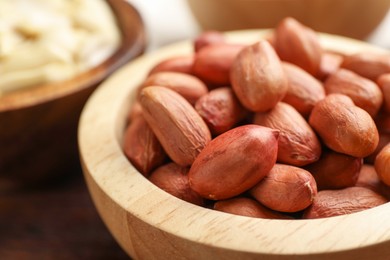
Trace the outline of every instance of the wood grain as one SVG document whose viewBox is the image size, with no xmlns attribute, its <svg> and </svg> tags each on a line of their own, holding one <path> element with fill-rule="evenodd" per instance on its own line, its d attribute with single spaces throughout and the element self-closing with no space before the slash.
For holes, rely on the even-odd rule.
<svg viewBox="0 0 390 260">
<path fill-rule="evenodd" d="M 390 254 L 390 222 L 386 219 L 390 212 L 390 203 L 360 213 L 316 220 L 274 220 L 258 219 L 232 215 L 196 206 L 176 198 L 159 189 L 142 176 L 128 161 L 122 152 L 121 143 L 127 115 L 136 88 L 142 81 L 151 67 L 164 58 L 191 52 L 191 42 L 183 42 L 166 47 L 137 59 L 114 74 L 93 94 L 82 115 L 79 128 L 79 147 L 84 174 L 91 194 L 100 215 L 120 245 L 135 259 L 272 259 L 386 259 Z M 350 53 L 363 49 L 369 49 L 380 52 L 386 51 L 354 40 L 329 35 L 321 34 L 320 40 L 326 48 L 339 52 Z M 231 42 L 242 42 L 251 43 L 268 35 L 270 31 L 249 30 L 227 34 Z M 110 91 L 115 86 L 116 92 Z"/>
<path fill-rule="evenodd" d="M 0 182 L 16 182 L 26 184 L 43 181 L 64 172 L 68 168 L 78 164 L 77 141 L 77 127 L 80 113 L 87 99 L 101 81 L 121 66 L 144 51 L 146 43 L 144 27 L 139 13 L 129 4 L 121 0 L 110 0 L 109 3 L 117 17 L 118 24 L 122 32 L 122 42 L 118 50 L 107 60 L 100 65 L 70 80 L 13 92 L 0 97 Z"/>
</svg>

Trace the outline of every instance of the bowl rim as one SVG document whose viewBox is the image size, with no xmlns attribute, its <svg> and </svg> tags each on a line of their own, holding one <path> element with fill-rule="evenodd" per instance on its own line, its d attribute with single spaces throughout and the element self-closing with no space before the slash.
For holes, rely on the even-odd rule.
<svg viewBox="0 0 390 260">
<path fill-rule="evenodd" d="M 169 234 L 197 243 L 229 250 L 259 254 L 302 255 L 339 252 L 368 247 L 381 243 L 390 243 L 390 223 L 386 218 L 390 213 L 390 203 L 357 213 L 329 218 L 306 220 L 279 220 L 259 219 L 225 213 L 197 206 L 181 200 L 163 191 L 151 183 L 132 166 L 123 153 L 121 144 L 128 111 L 133 100 L 136 87 L 142 82 L 150 68 L 164 58 L 192 53 L 191 41 L 183 41 L 162 48 L 135 59 L 107 79 L 93 94 L 84 108 L 79 125 L 79 152 L 85 178 L 91 178 L 106 195 L 127 213 Z M 363 49 L 378 52 L 389 52 L 385 50 L 360 41 L 328 34 L 319 34 L 321 43 L 328 49 L 349 54 Z M 230 42 L 246 43 L 255 42 L 268 36 L 271 30 L 245 30 L 225 33 Z"/>
<path fill-rule="evenodd" d="M 144 23 L 140 14 L 136 8 L 132 4 L 127 1 L 117 0 L 108 0 L 107 3 L 112 10 L 116 19 L 122 38 L 119 47 L 113 54 L 100 64 L 67 80 L 35 86 L 13 91 L 0 96 L 0 112 L 16 110 L 38 105 L 50 101 L 59 99 L 66 96 L 74 94 L 97 84 L 120 67 L 125 64 L 131 59 L 140 55 L 146 50 L 146 33 Z M 130 19 L 132 23 L 129 23 Z"/>
</svg>

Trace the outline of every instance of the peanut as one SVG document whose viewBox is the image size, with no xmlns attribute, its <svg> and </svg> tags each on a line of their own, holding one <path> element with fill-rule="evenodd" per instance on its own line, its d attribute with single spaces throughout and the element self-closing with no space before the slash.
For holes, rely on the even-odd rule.
<svg viewBox="0 0 390 260">
<path fill-rule="evenodd" d="M 383 147 L 381 151 L 378 154 L 375 159 L 374 166 L 380 180 L 388 186 L 390 186 L 390 143 L 387 144 L 387 145 Z"/>
<path fill-rule="evenodd" d="M 370 189 L 379 194 L 390 200 L 390 187 L 384 184 L 379 178 L 374 166 L 372 165 L 367 164 L 363 164 L 360 171 L 356 186 L 360 187 L 364 187 Z"/>
<path fill-rule="evenodd" d="M 212 87 L 219 86 L 225 86 L 230 85 L 230 80 L 229 75 L 231 66 L 234 60 L 238 54 L 246 45 L 235 44 L 221 43 L 219 44 L 215 44 L 209 45 L 204 47 L 196 53 L 194 62 L 193 69 L 194 74 L 206 83 Z"/>
<path fill-rule="evenodd" d="M 142 116 L 138 116 L 131 121 L 125 132 L 124 137 L 123 146 L 124 152 L 127 157 L 137 170 L 139 170 L 144 176 L 148 176 L 151 171 L 163 163 L 166 157 L 166 155 L 161 145 L 156 137 Z"/>
<path fill-rule="evenodd" d="M 311 174 L 307 171 L 301 168 L 293 166 L 280 164 L 275 164 L 274 166 L 265 178 L 257 184 L 250 190 L 250 194 L 258 201 L 265 206 L 276 211 L 287 212 L 296 212 L 307 208 L 312 202 L 317 193 L 317 189 L 315 181 Z"/>
<path fill-rule="evenodd" d="M 228 199 L 215 202 L 213 209 L 220 211 L 237 215 L 259 218 L 274 219 L 290 219 L 291 217 L 282 214 L 278 212 L 273 211 L 265 207 L 255 200 L 250 198 L 242 197 L 236 197 L 234 198 Z"/>
<path fill-rule="evenodd" d="M 362 158 L 358 158 L 329 150 L 323 152 L 321 157 L 318 161 L 306 166 L 305 169 L 311 172 L 316 181 L 318 190 L 331 189 L 339 189 L 353 186 L 356 184 L 363 161 L 362 162 Z"/>
<path fill-rule="evenodd" d="M 218 31 L 217 31 L 209 30 L 211 31 L 206 31 L 201 33 L 198 37 L 195 38 L 194 43 L 194 51 L 197 52 L 204 47 L 210 45 L 214 44 L 225 43 L 226 42 L 224 34 Z"/>
<path fill-rule="evenodd" d="M 141 89 L 145 87 L 152 86 L 161 86 L 169 88 L 177 92 L 187 100 L 193 105 L 201 96 L 205 95 L 208 91 L 207 86 L 200 80 L 198 78 L 188 74 L 177 72 L 158 72 L 153 74 L 146 78 L 141 87 Z"/>
<path fill-rule="evenodd" d="M 294 64 L 305 70 L 312 75 L 316 76 L 319 74 L 321 58 L 323 51 L 316 33 L 310 28 L 303 25 L 293 18 L 287 17 L 278 24 L 275 30 L 275 38 L 274 43 L 275 49 L 282 61 L 283 60 Z"/>
<path fill-rule="evenodd" d="M 215 200 L 231 198 L 240 194 L 249 189 L 265 177 L 276 161 L 277 153 L 277 147 L 278 131 L 265 127 L 253 125 L 245 125 L 230 130 L 214 138 L 200 153 L 190 168 L 189 177 L 191 188 L 205 198 Z"/>
<path fill-rule="evenodd" d="M 150 86 L 141 91 L 139 100 L 142 106 L 144 117 L 155 134 L 166 152 L 174 162 L 180 165 L 185 166 L 191 165 L 199 153 L 211 139 L 211 135 L 207 126 L 199 115 L 187 100 L 174 91 L 164 87 Z"/>
<path fill-rule="evenodd" d="M 285 95 L 288 88 L 287 81 L 281 63 L 274 50 L 268 42 L 263 40 L 245 48 L 239 53 L 232 66 L 230 73 L 232 87 L 237 97 L 243 106 L 251 111 L 258 112 L 266 111 L 274 107 Z"/>
<path fill-rule="evenodd" d="M 288 89 L 286 94 L 282 101 L 289 104 L 295 108 L 304 118 L 308 117 L 312 109 L 317 102 L 325 97 L 325 91 L 323 85 L 315 78 L 310 74 L 305 71 L 299 67 L 290 63 L 282 62 L 283 68 L 288 81 Z"/>
<path fill-rule="evenodd" d="M 383 107 L 385 112 L 390 113 L 390 73 L 386 73 L 388 74 L 382 74 L 382 75 L 378 77 L 377 81 L 376 81 L 382 91 L 383 95 Z"/>
<path fill-rule="evenodd" d="M 363 157 L 367 156 L 373 152 L 377 146 L 379 141 L 379 135 L 375 124 L 371 116 L 364 110 L 354 105 L 352 100 L 347 96 L 340 94 L 330 94 L 324 99 L 318 102 L 313 109 L 309 119 L 309 123 L 314 129 L 328 147 L 337 152 L 347 154 L 356 157 Z"/>
<path fill-rule="evenodd" d="M 312 204 L 309 208 L 305 210 L 303 218 L 309 219 L 322 218 L 336 216 L 358 212 L 363 210 L 368 209 L 387 203 L 387 199 L 373 191 L 369 189 L 362 187 L 350 187 L 345 189 L 337 190 L 324 190 L 319 192 L 315 198 Z"/>
<path fill-rule="evenodd" d="M 328 77 L 339 69 L 343 61 L 343 57 L 341 54 L 330 52 L 323 52 L 321 59 L 318 77 L 320 80 L 325 81 Z"/>
<path fill-rule="evenodd" d="M 280 132 L 278 143 L 278 156 L 277 158 L 279 162 L 285 163 L 297 166 L 302 166 L 317 161 L 321 154 L 321 145 L 316 135 L 309 124 L 307 122 L 293 107 L 283 102 L 279 102 L 275 107 L 267 112 L 260 113 L 256 113 L 254 119 L 254 123 L 260 125 L 279 130 Z"/>
<path fill-rule="evenodd" d="M 188 180 L 188 172 L 189 168 L 178 165 L 174 163 L 168 163 L 158 168 L 150 174 L 149 180 L 154 184 L 165 191 L 176 197 L 191 203 L 198 205 L 203 205 L 204 203 L 203 198 L 201 197 L 190 188 Z"/>
<path fill-rule="evenodd" d="M 366 52 L 357 53 L 345 56 L 341 67 L 352 71 L 360 75 L 373 81 L 376 81 L 381 74 L 390 73 L 390 56 L 389 54 Z"/>
<path fill-rule="evenodd" d="M 181 56 L 171 57 L 163 60 L 158 63 L 149 71 L 149 75 L 159 72 L 169 71 L 174 72 L 179 72 L 189 74 L 193 74 L 193 70 L 192 69 L 194 61 L 194 55 L 189 55 L 187 56 Z"/>
<path fill-rule="evenodd" d="M 376 84 L 376 83 L 368 79 L 364 78 L 353 72 L 345 69 L 340 69 L 334 73 L 325 81 L 324 86 L 327 94 L 337 93 L 346 95 L 350 97 L 353 101 L 355 105 L 367 111 L 371 116 L 375 116 L 378 112 L 382 104 L 383 100 L 383 95 L 380 89 Z"/>
<path fill-rule="evenodd" d="M 195 107 L 196 110 L 207 124 L 212 134 L 217 135 L 227 131 L 239 123 L 247 114 L 247 112 L 241 105 L 234 94 L 232 89 L 228 87 L 221 87 L 223 88 L 218 88 L 211 91 L 207 94 L 202 97 L 196 102 Z"/>
</svg>

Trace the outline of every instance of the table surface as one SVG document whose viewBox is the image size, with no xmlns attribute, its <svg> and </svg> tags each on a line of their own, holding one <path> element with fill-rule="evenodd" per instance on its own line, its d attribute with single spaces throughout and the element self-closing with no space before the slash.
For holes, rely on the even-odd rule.
<svg viewBox="0 0 390 260">
<path fill-rule="evenodd" d="M 64 259 L 128 259 L 128 257 L 115 241 L 104 225 L 97 212 L 90 197 L 80 169 L 76 166 L 70 175 L 55 180 L 40 187 L 17 189 L 12 189 L 0 192 L 0 259 L 7 260 L 40 259 L 38 260 L 53 259 L 59 260 Z"/>
</svg>

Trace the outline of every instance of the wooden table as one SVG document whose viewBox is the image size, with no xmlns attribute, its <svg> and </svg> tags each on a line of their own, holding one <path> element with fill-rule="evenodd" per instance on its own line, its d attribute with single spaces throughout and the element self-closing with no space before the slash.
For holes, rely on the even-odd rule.
<svg viewBox="0 0 390 260">
<path fill-rule="evenodd" d="M 10 260 L 37 259 L 41 260 L 48 259 L 130 259 L 117 244 L 102 222 L 91 200 L 80 169 L 76 167 L 71 174 L 39 187 L 0 191 L 0 259 Z"/>
</svg>

